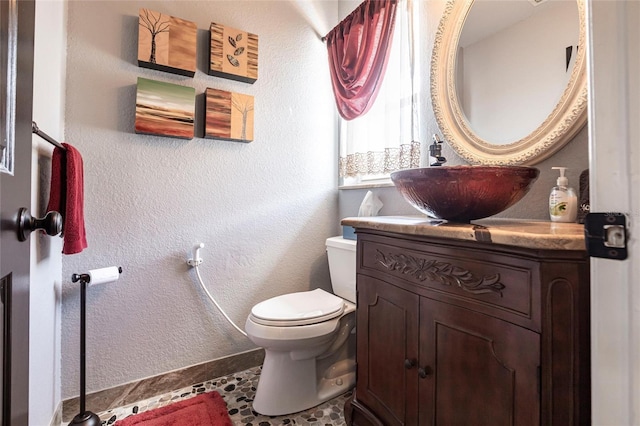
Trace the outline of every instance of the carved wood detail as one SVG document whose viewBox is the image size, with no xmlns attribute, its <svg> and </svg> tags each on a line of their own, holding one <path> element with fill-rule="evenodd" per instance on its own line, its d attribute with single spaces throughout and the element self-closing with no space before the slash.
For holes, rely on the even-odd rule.
<svg viewBox="0 0 640 426">
<path fill-rule="evenodd" d="M 424 259 L 402 254 L 384 253 L 376 249 L 376 261 L 390 271 L 396 271 L 414 278 L 420 281 L 431 280 L 449 286 L 456 286 L 472 294 L 496 293 L 503 297 L 502 291 L 506 286 L 500 282 L 500 274 L 496 274 L 482 277 L 477 277 L 468 270 L 452 264 L 431 259 Z"/>
</svg>

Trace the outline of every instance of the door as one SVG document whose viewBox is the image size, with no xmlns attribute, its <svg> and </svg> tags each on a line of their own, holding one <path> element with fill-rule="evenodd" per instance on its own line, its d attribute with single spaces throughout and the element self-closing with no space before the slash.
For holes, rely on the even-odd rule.
<svg viewBox="0 0 640 426">
<path fill-rule="evenodd" d="M 0 24 L 1 36 L 0 55 L 2 59 L 0 67 L 3 111 L 0 121 L 2 141 L 6 143 L 13 139 L 13 174 L 0 173 L 0 282 L 2 297 L 2 354 L 3 366 L 2 371 L 1 426 L 10 426 L 28 425 L 29 375 L 29 278 L 30 256 L 29 240 L 21 242 L 17 236 L 17 215 L 21 207 L 30 207 L 31 197 L 31 139 L 33 68 L 34 0 L 0 0 Z"/>
<path fill-rule="evenodd" d="M 540 426 L 540 336 L 535 332 L 499 319 L 445 303 L 422 297 L 420 308 L 420 383 L 419 387 L 420 403 L 420 425 L 527 426 Z"/>
<path fill-rule="evenodd" d="M 417 425 L 417 385 L 418 325 L 419 296 L 369 276 L 358 275 L 357 316 L 356 322 L 357 334 L 357 373 L 356 398 L 371 410 L 386 425 Z"/>
<path fill-rule="evenodd" d="M 587 62 L 589 81 L 590 202 L 592 212 L 624 212 L 630 218 L 628 246 L 629 258 L 624 261 L 591 258 L 591 325 L 592 393 L 592 421 L 594 425 L 640 425 L 640 244 L 638 244 L 640 211 L 640 154 L 638 150 L 640 143 L 640 43 L 640 1 L 611 1 L 589 0 L 586 5 L 587 15 Z"/>
</svg>

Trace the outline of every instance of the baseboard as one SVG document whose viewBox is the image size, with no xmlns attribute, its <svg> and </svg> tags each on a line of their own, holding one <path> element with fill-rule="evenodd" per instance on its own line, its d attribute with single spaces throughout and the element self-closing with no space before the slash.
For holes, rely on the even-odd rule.
<svg viewBox="0 0 640 426">
<path fill-rule="evenodd" d="M 262 364 L 264 359 L 264 351 L 261 347 L 253 350 L 210 361 L 148 378 L 92 393 L 86 395 L 86 409 L 96 413 L 131 404 L 141 400 L 219 377 L 246 370 Z M 62 401 L 62 422 L 69 422 L 79 411 L 79 396 Z"/>
</svg>

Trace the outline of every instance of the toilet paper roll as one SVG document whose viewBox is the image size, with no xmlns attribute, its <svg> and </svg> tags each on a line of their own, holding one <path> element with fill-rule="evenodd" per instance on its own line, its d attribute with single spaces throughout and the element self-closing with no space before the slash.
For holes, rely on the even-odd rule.
<svg viewBox="0 0 640 426">
<path fill-rule="evenodd" d="M 89 285 L 93 285 L 107 283 L 112 282 L 118 280 L 121 271 L 120 267 L 113 266 L 99 269 L 89 270 L 88 274 L 90 278 Z"/>
</svg>

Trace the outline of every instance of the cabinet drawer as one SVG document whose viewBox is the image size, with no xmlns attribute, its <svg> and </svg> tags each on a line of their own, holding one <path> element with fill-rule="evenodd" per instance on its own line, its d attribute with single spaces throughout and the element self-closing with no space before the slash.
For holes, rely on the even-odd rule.
<svg viewBox="0 0 640 426">
<path fill-rule="evenodd" d="M 468 308 L 522 325 L 536 331 L 540 331 L 540 295 L 538 263 L 521 257 L 510 257 L 502 253 L 495 253 L 490 250 L 471 249 L 453 244 L 418 244 L 412 241 L 375 236 L 363 236 L 359 241 L 358 272 L 372 275 L 406 288 L 416 291 L 425 296 Z"/>
</svg>

